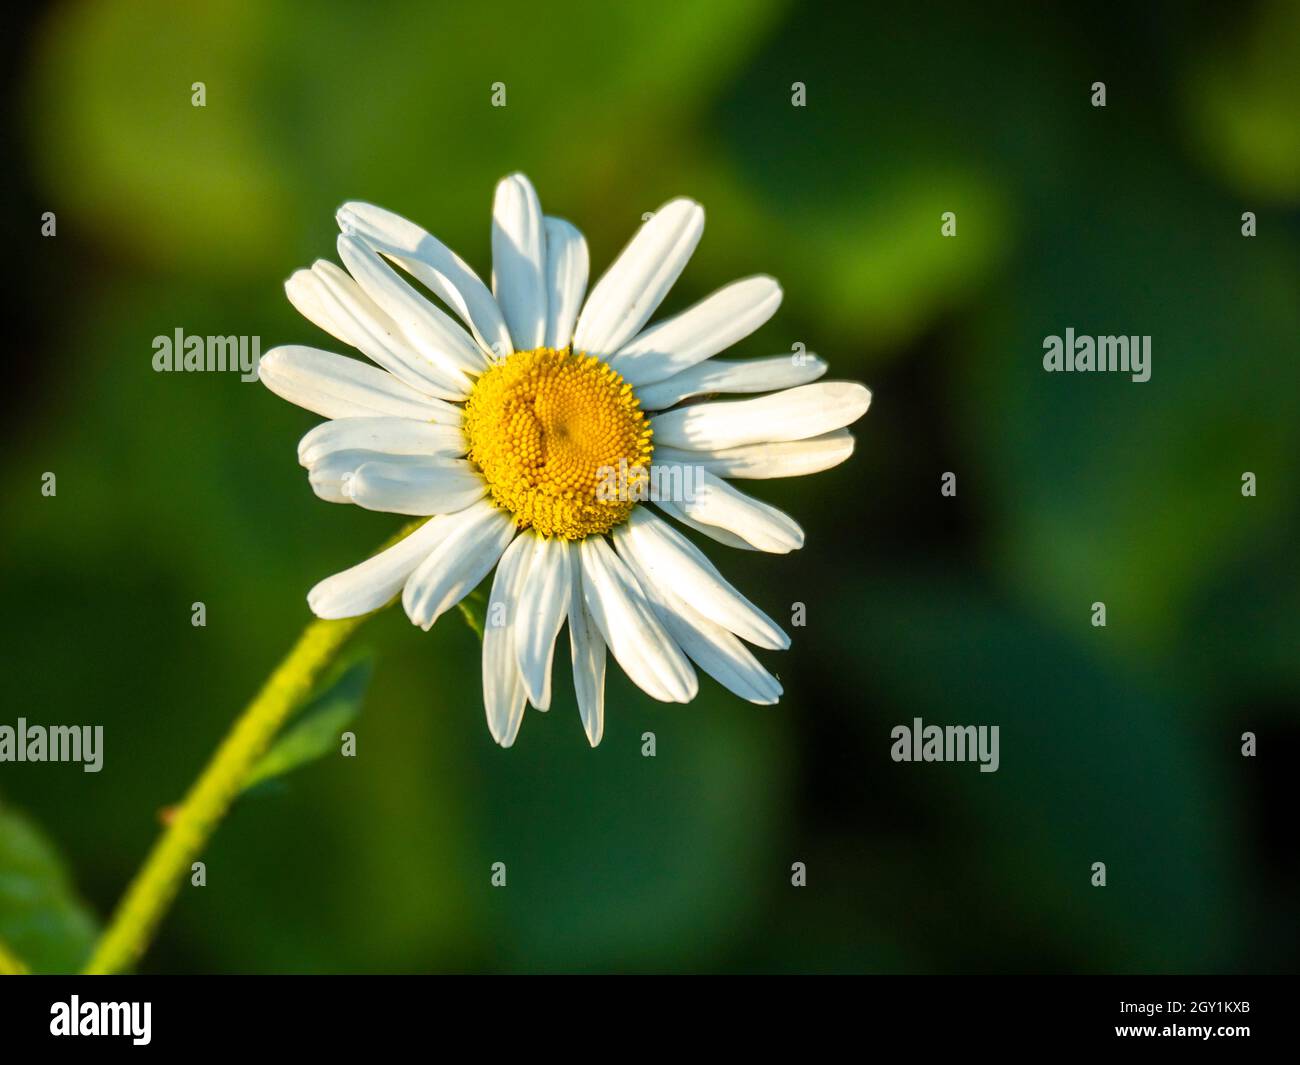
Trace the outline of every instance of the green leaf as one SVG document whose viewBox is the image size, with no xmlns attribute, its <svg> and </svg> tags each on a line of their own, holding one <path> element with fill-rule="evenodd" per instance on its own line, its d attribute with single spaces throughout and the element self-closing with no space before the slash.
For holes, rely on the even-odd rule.
<svg viewBox="0 0 1300 1065">
<path fill-rule="evenodd" d="M 992 291 L 968 340 L 958 387 L 963 395 L 997 396 L 997 418 L 971 408 L 960 412 L 962 446 L 979 464 L 997 514 L 994 553 L 1005 581 L 1046 615 L 1072 627 L 1080 602 L 1106 601 L 1113 617 L 1121 604 L 1127 650 L 1153 652 L 1176 646 L 1186 613 L 1239 557 L 1267 540 L 1271 528 L 1286 520 L 1291 497 L 1285 492 L 1261 492 L 1258 500 L 1241 497 L 1241 473 L 1253 470 L 1261 486 L 1293 484 L 1300 469 L 1300 420 L 1296 416 L 1296 372 L 1290 342 L 1300 331 L 1300 262 L 1284 242 L 1255 243 L 1240 236 L 1237 203 L 1181 179 L 1177 165 L 1144 156 L 1144 142 L 1120 137 L 1111 147 L 1070 168 L 1069 211 L 1036 214 L 1037 239 L 1025 255 L 1024 276 Z M 1041 364 L 1044 339 L 1071 326 L 1081 335 L 1130 332 L 1152 337 L 1152 380 L 1139 384 L 1120 374 L 1044 373 Z M 1198 219 L 1227 218 L 1223 225 L 1201 228 Z"/>
<path fill-rule="evenodd" d="M 986 955 L 1013 940 L 1018 926 L 1041 929 L 1040 947 L 1070 958 L 1075 971 L 1204 971 L 1229 954 L 1240 926 L 1226 916 L 1188 937 L 1201 915 L 1241 913 L 1241 887 L 1232 872 L 1232 746 L 1195 725 L 1200 695 L 1167 670 L 1135 667 L 1101 644 L 1085 616 L 1072 627 L 1052 625 L 954 572 L 916 568 L 904 579 L 866 572 L 845 580 L 825 635 L 849 682 L 870 695 L 857 712 L 864 739 L 885 751 L 900 723 L 998 725 L 1001 766 L 989 774 L 968 765 L 894 764 L 884 771 L 901 784 L 918 788 L 916 803 L 931 803 L 939 829 L 905 861 L 923 882 L 943 874 L 967 884 L 971 894 L 958 906 L 948 901 L 918 919 L 945 928 L 938 936 L 958 938 L 978 912 Z M 1088 870 L 1098 860 L 1105 861 L 1112 881 L 1103 893 L 1090 888 Z M 943 870 L 924 864 L 932 854 L 945 854 Z M 995 908 L 974 901 L 981 895 L 999 900 Z"/>
<path fill-rule="evenodd" d="M 572 203 L 610 183 L 610 170 L 629 154 L 617 148 L 631 107 L 642 139 L 705 106 L 710 94 L 773 24 L 780 8 L 767 0 L 722 0 L 684 7 L 673 20 L 646 4 L 586 4 L 566 17 L 528 0 L 472 5 L 403 4 L 401 17 L 373 19 L 351 5 L 319 5 L 308 20 L 290 3 L 200 6 L 180 17 L 166 0 L 106 0 L 66 11 L 40 51 L 31 96 L 35 126 L 49 131 L 37 144 L 41 177 L 59 189 L 54 201 L 85 228 L 113 233 L 151 260 L 188 271 L 281 269 L 286 245 L 320 230 L 342 198 L 359 194 L 439 226 L 439 236 L 460 249 L 491 202 L 492 184 L 523 162 L 543 190 L 572 189 Z M 529 43 L 529 55 L 555 61 L 511 61 L 509 75 L 487 75 L 469 42 L 492 40 L 503 23 Z M 428 163 L 450 144 L 463 146 L 454 180 L 429 181 Z M 574 168 L 553 148 L 578 136 L 586 147 L 583 166 Z M 668 198 L 663 186 L 642 193 L 630 218 Z M 491 107 L 491 85 L 500 76 L 508 81 L 508 107 Z M 96 174 L 94 183 L 70 180 L 68 166 Z M 195 81 L 206 85 L 205 107 L 191 104 Z M 552 192 L 551 210 L 571 210 Z M 581 69 L 569 71 L 565 57 L 579 57 Z"/>
<path fill-rule="evenodd" d="M 244 792 L 272 781 L 335 750 L 341 734 L 358 713 L 373 670 L 373 658 L 368 652 L 333 670 L 292 722 L 254 766 L 244 786 Z"/>
<path fill-rule="evenodd" d="M 1300 85 L 1295 58 L 1300 42 L 1300 7 L 1285 0 L 1272 0 L 1256 6 L 1249 16 L 1235 21 L 1230 33 L 1216 34 L 1189 61 L 1181 89 L 1182 126 L 1194 152 L 1207 167 L 1245 198 L 1285 205 L 1300 202 L 1300 124 L 1295 120 L 1300 103 Z"/>
<path fill-rule="evenodd" d="M 0 803 L 0 946 L 8 957 L 35 972 L 74 972 L 86 957 L 97 934 L 96 921 L 74 891 L 65 866 L 52 842 L 28 819 L 13 808 Z"/>
</svg>

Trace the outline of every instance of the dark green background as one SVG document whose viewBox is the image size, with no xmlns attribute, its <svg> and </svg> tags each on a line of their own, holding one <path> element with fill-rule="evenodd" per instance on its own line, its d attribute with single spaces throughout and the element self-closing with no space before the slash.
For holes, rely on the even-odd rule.
<svg viewBox="0 0 1300 1065">
<path fill-rule="evenodd" d="M 709 212 L 704 242 L 664 309 L 675 310 L 741 274 L 772 272 L 786 287 L 783 309 L 736 353 L 772 354 L 802 343 L 875 392 L 850 463 L 812 479 L 749 486 L 802 520 L 807 548 L 782 558 L 709 548 L 723 571 L 779 619 L 807 604 L 790 653 L 762 653 L 788 693 L 775 709 L 742 704 L 708 680 L 691 706 L 656 705 L 619 675 L 610 681 L 605 742 L 588 749 L 566 679 L 550 714 L 530 713 L 514 750 L 494 747 L 483 719 L 476 638 L 453 613 L 424 635 L 393 610 L 362 632 L 377 661 L 352 761 L 330 756 L 237 806 L 205 852 L 209 886 L 185 889 L 142 968 L 152 971 L 698 970 L 903 971 L 1273 971 L 1296 965 L 1294 797 L 1300 616 L 1296 475 L 1300 424 L 1300 5 L 905 5 L 747 3 L 176 4 L 94 0 L 25 14 L 9 36 L 6 87 L 16 155 L 5 168 L 8 304 L 0 548 L 4 714 L 106 727 L 105 770 L 0 764 L 0 928 L 37 968 L 72 967 L 157 834 L 156 811 L 180 798 L 240 708 L 307 621 L 305 591 L 390 536 L 398 520 L 315 500 L 293 449 L 316 418 L 233 376 L 153 373 L 152 337 L 173 332 L 260 335 L 263 346 L 326 341 L 282 296 L 290 272 L 334 251 L 334 207 L 360 197 L 420 220 L 487 275 L 492 184 L 517 168 L 532 176 L 546 208 L 585 230 L 598 274 L 650 209 L 686 193 Z M 1043 373 L 1042 339 L 1068 328 L 1153 336 L 1152 380 Z M 889 729 L 911 719 L 1001 726 L 1001 771 L 891 762 Z M 49 848 L 60 854 L 72 887 L 45 906 Z M 488 868 L 506 861 L 510 887 L 490 889 Z M 957 499 L 939 498 L 941 472 L 959 475 Z M 1242 731 L 1258 733 L 1259 757 L 1240 757 Z M 789 886 L 794 860 L 808 863 L 808 888 Z M 658 758 L 639 756 L 644 730 L 658 734 Z M 1092 862 L 1107 862 L 1108 887 L 1089 886 Z M 942 212 L 957 213 L 958 237 L 940 238 Z M 39 237 L 40 213 L 53 210 L 58 237 Z M 58 474 L 57 498 L 40 496 L 42 472 Z M 190 627 L 193 601 L 207 603 L 207 628 Z M 1258 475 L 1258 497 L 1241 497 L 1242 471 Z M 1240 235 L 1244 210 L 1258 214 L 1258 237 Z M 1095 600 L 1107 602 L 1108 627 L 1089 624 Z M 1107 107 L 1089 105 L 1095 80 L 1107 83 Z M 208 106 L 190 106 L 190 83 L 202 80 Z M 790 106 L 794 81 L 807 83 L 807 107 Z M 509 106 L 488 106 L 498 80 Z"/>
</svg>

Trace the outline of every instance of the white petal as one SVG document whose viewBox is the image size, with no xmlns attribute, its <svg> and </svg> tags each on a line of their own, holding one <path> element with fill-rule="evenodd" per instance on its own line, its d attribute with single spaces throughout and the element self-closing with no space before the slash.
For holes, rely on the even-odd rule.
<svg viewBox="0 0 1300 1065">
<path fill-rule="evenodd" d="M 500 310 L 487 286 L 461 258 L 415 223 L 374 205 L 354 201 L 342 205 L 336 216 L 341 230 L 346 234 L 358 237 L 375 250 L 401 263 L 412 275 L 452 308 L 470 328 L 476 339 L 486 352 L 502 357 L 513 350 L 509 333 Z"/>
<path fill-rule="evenodd" d="M 447 369 L 433 362 L 412 347 L 399 327 L 360 287 L 354 279 L 332 264 L 322 260 L 312 268 L 320 286 L 318 297 L 333 321 L 342 326 L 356 348 L 374 362 L 417 391 L 449 400 L 463 400 L 472 386 L 468 377 L 454 367 Z"/>
<path fill-rule="evenodd" d="M 661 447 L 655 448 L 654 459 L 656 464 L 689 466 L 696 465 L 722 478 L 761 479 L 802 476 L 820 472 L 838 465 L 850 457 L 854 449 L 854 438 L 848 429 L 841 429 L 819 436 L 797 441 L 753 444 L 729 449 L 690 451 Z"/>
<path fill-rule="evenodd" d="M 426 458 L 411 463 L 409 456 L 365 462 L 352 474 L 342 480 L 342 493 L 365 509 L 416 516 L 458 513 L 483 496 L 488 486 L 482 477 L 467 461 L 456 459 L 441 460 Z"/>
<path fill-rule="evenodd" d="M 591 747 L 599 745 L 603 736 L 606 656 L 606 646 L 585 602 L 583 591 L 582 569 L 578 545 L 569 544 L 572 586 L 568 618 L 571 649 L 571 661 L 575 692 L 581 720 Z"/>
<path fill-rule="evenodd" d="M 531 552 L 530 538 L 521 536 L 512 542 L 501 557 L 493 582 L 484 625 L 482 667 L 484 703 L 489 729 L 494 741 L 507 749 L 515 742 L 526 708 L 527 696 L 514 651 L 514 616 L 520 592 L 525 583 Z"/>
<path fill-rule="evenodd" d="M 411 456 L 389 455 L 379 452 L 362 449 L 343 449 L 322 455 L 308 466 L 309 483 L 317 496 L 326 501 L 337 503 L 349 503 L 354 502 L 344 486 L 361 466 L 369 462 L 384 461 L 400 464 L 420 464 L 426 461 L 425 456 Z"/>
<path fill-rule="evenodd" d="M 644 507 L 638 507 L 614 533 L 614 542 L 621 557 L 635 559 L 637 570 L 651 582 L 641 581 L 643 589 L 649 593 L 652 585 L 688 602 L 699 614 L 753 644 L 770 649 L 786 649 L 790 643 L 789 636 L 769 617 L 728 582 L 705 555 L 681 534 Z"/>
<path fill-rule="evenodd" d="M 827 364 L 817 356 L 807 353 L 738 360 L 709 359 L 657 383 L 638 387 L 635 391 L 643 409 L 650 411 L 663 410 L 689 397 L 710 393 L 756 393 L 788 388 L 816 380 L 826 372 Z"/>
<path fill-rule="evenodd" d="M 756 399 L 698 404 L 656 415 L 651 419 L 655 443 L 689 450 L 730 448 L 756 443 L 799 440 L 823 434 L 856 421 L 868 409 L 871 393 L 861 384 L 849 382 L 823 382 L 801 386 Z"/>
<path fill-rule="evenodd" d="M 545 230 L 540 202 L 531 183 L 523 174 L 514 174 L 498 182 L 494 201 L 491 237 L 493 262 L 492 287 L 516 350 L 532 350 L 542 345 L 547 323 L 547 307 L 545 277 L 547 255 Z"/>
<path fill-rule="evenodd" d="M 344 476 L 350 476 L 361 463 L 377 456 L 378 453 L 353 450 L 330 453 L 308 467 L 309 484 L 316 496 L 324 501 L 342 504 L 352 503 L 350 498 L 343 493 L 342 484 Z"/>
<path fill-rule="evenodd" d="M 742 550 L 752 551 L 757 549 L 749 543 L 728 531 L 719 527 L 708 525 L 692 518 L 685 513 L 680 504 L 668 499 L 656 499 L 655 503 L 664 513 L 683 524 L 705 535 L 726 546 Z"/>
<path fill-rule="evenodd" d="M 589 273 L 589 257 L 587 244 L 581 232 L 566 220 L 548 216 L 545 220 L 546 254 L 547 324 L 543 345 L 558 350 L 568 346 L 573 336 L 573 330 L 586 290 Z"/>
<path fill-rule="evenodd" d="M 510 516 L 483 499 L 456 514 L 439 519 L 449 523 L 447 535 L 431 554 L 412 575 L 403 592 L 403 606 L 410 620 L 427 631 L 441 615 L 471 591 L 495 564 L 514 535 L 515 529 Z"/>
<path fill-rule="evenodd" d="M 378 364 L 393 372 L 417 390 L 444 398 L 461 398 L 468 392 L 468 381 L 462 375 L 452 376 L 437 371 L 417 377 L 406 376 L 389 365 L 393 357 L 371 356 L 369 349 L 389 342 L 381 338 L 384 332 L 394 335 L 391 343 L 403 349 L 403 355 L 415 364 L 414 372 L 419 375 L 425 361 L 407 345 L 395 324 L 369 297 L 343 269 L 328 260 L 318 260 L 311 268 L 297 271 L 285 283 L 286 293 L 291 302 L 303 315 L 336 338 L 366 354 Z"/>
<path fill-rule="evenodd" d="M 773 553 L 787 553 L 802 546 L 804 541 L 803 531 L 794 520 L 776 508 L 746 495 L 704 470 L 699 490 L 694 493 L 694 498 L 675 501 L 683 514 L 697 522 L 726 530 L 758 550 Z"/>
<path fill-rule="evenodd" d="M 569 553 L 565 541 L 529 536 L 532 546 L 527 579 L 520 593 L 514 636 L 516 658 L 530 702 L 540 710 L 548 710 L 551 700 L 551 676 L 554 644 L 568 612 L 572 584 Z"/>
<path fill-rule="evenodd" d="M 782 300 L 782 290 L 774 278 L 757 276 L 733 282 L 677 315 L 656 324 L 638 335 L 609 359 L 610 365 L 635 387 L 662 381 L 721 352 L 763 325 L 775 312 Z"/>
<path fill-rule="evenodd" d="M 385 371 L 350 358 L 304 346 L 282 346 L 267 352 L 259 362 L 259 377 L 269 389 L 290 402 L 328 418 L 368 417 L 379 416 L 404 417 L 459 425 L 460 409 L 452 404 L 417 392 Z"/>
<path fill-rule="evenodd" d="M 292 305 L 307 319 L 346 345 L 356 347 L 356 336 L 345 323 L 338 320 L 333 311 L 334 302 L 326 292 L 321 274 L 314 268 L 297 270 L 285 283 L 285 292 Z M 320 262 L 316 266 L 326 268 L 332 264 Z"/>
<path fill-rule="evenodd" d="M 672 637 L 692 660 L 731 692 L 753 703 L 768 705 L 778 702 L 783 690 L 780 683 L 764 669 L 754 656 L 733 634 L 696 611 L 682 598 L 665 586 L 655 584 L 637 564 L 635 559 L 624 555 L 648 595 L 656 614 Z"/>
<path fill-rule="evenodd" d="M 628 568 L 601 536 L 589 536 L 580 544 L 584 601 L 605 642 L 629 677 L 650 696 L 664 702 L 689 702 L 697 693 L 698 681 L 690 664 L 655 616 L 643 592 Z"/>
<path fill-rule="evenodd" d="M 382 607 L 397 595 L 409 576 L 439 543 L 446 530 L 444 519 L 431 519 L 399 542 L 367 560 L 320 582 L 308 594 L 308 604 L 316 616 L 327 620 L 358 616 Z"/>
<path fill-rule="evenodd" d="M 682 198 L 667 203 L 646 222 L 594 287 L 579 318 L 573 341 L 574 350 L 602 356 L 612 355 L 640 330 L 663 299 L 684 268 L 699 241 L 704 225 L 704 210 L 691 200 Z"/>
<path fill-rule="evenodd" d="M 457 426 L 435 425 L 428 422 L 402 418 L 341 418 L 324 422 L 307 432 L 298 443 L 299 464 L 309 467 L 329 453 L 346 450 L 363 450 L 391 455 L 439 455 L 455 457 L 466 454 L 467 447 L 462 430 Z"/>
<path fill-rule="evenodd" d="M 487 359 L 482 349 L 460 324 L 408 285 L 384 259 L 360 239 L 341 233 L 337 243 L 340 257 L 361 289 L 396 322 L 412 345 L 429 359 L 451 371 L 476 374 L 487 367 Z"/>
</svg>

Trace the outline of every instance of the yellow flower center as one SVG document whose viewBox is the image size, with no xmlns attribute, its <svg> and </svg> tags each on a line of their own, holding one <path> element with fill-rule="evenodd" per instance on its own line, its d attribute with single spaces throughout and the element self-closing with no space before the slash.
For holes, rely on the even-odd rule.
<svg viewBox="0 0 1300 1065">
<path fill-rule="evenodd" d="M 464 426 L 469 445 L 469 458 L 481 468 L 495 503 L 512 514 L 519 528 L 531 527 L 543 536 L 575 540 L 608 531 L 626 518 L 635 504 L 633 485 L 643 478 L 652 453 L 651 428 L 630 385 L 615 371 L 596 357 L 565 350 L 541 349 L 516 352 L 489 368 L 477 381 L 464 407 Z"/>
</svg>

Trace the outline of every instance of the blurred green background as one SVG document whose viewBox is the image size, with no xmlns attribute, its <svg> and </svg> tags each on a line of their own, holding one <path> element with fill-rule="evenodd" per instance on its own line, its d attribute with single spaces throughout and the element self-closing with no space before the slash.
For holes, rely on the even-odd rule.
<svg viewBox="0 0 1300 1065">
<path fill-rule="evenodd" d="M 781 559 L 709 547 L 722 570 L 779 620 L 807 604 L 790 653 L 761 655 L 788 692 L 777 708 L 753 708 L 706 681 L 691 706 L 657 705 L 613 672 L 603 746 L 587 748 L 562 662 L 553 711 L 529 714 L 514 750 L 493 746 L 481 710 L 477 639 L 453 613 L 424 635 L 392 610 L 361 633 L 376 658 L 353 759 L 329 757 L 240 802 L 204 853 L 209 886 L 183 889 L 144 971 L 1276 971 L 1297 962 L 1294 769 L 1298 748 L 1300 298 L 1300 5 L 917 5 L 903 13 L 856 3 L 175 3 L 94 0 L 12 13 L 6 47 L 9 353 L 4 402 L 0 590 L 6 722 L 103 724 L 105 769 L 0 764 L 0 933 L 37 968 L 74 967 L 158 832 L 157 811 L 180 798 L 239 710 L 307 621 L 306 590 L 391 535 L 397 519 L 316 501 L 294 456 L 297 438 L 319 419 L 232 375 L 153 373 L 152 337 L 176 330 L 330 346 L 282 295 L 289 273 L 335 251 L 334 207 L 355 197 L 418 219 L 487 275 L 493 182 L 517 168 L 533 177 L 546 208 L 585 230 L 598 274 L 651 209 L 682 193 L 706 204 L 706 237 L 664 310 L 672 312 L 741 274 L 772 272 L 786 287 L 784 308 L 736 354 L 772 354 L 802 343 L 876 393 L 851 462 L 815 478 L 750 486 L 804 523 L 809 546 Z M 1153 336 L 1152 380 L 1043 373 L 1042 339 L 1066 329 Z M 1001 726 L 1001 769 L 892 763 L 889 731 L 911 719 Z M 493 861 L 508 863 L 509 888 L 488 886 Z M 942 472 L 958 473 L 957 499 L 939 497 Z M 808 887 L 790 887 L 791 862 L 808 863 Z M 1259 734 L 1259 757 L 1240 756 L 1244 730 Z M 940 237 L 942 212 L 957 213 L 958 237 Z M 1090 887 L 1092 862 L 1107 863 L 1108 887 Z M 1257 213 L 1258 237 L 1241 236 L 1241 212 Z M 1107 83 L 1107 107 L 1090 106 L 1092 82 Z M 40 236 L 42 212 L 57 213 L 57 237 Z M 492 83 L 506 83 L 507 107 L 489 107 Z M 1242 472 L 1258 475 L 1258 497 L 1242 498 Z M 1107 602 L 1107 628 L 1089 624 L 1095 600 Z M 658 757 L 640 756 L 645 730 L 657 733 Z M 207 604 L 207 627 L 190 626 L 192 602 Z M 44 471 L 57 473 L 57 497 L 39 494 Z M 191 107 L 192 82 L 206 83 L 207 107 Z M 806 83 L 807 107 L 791 107 L 792 83 Z"/>
</svg>

